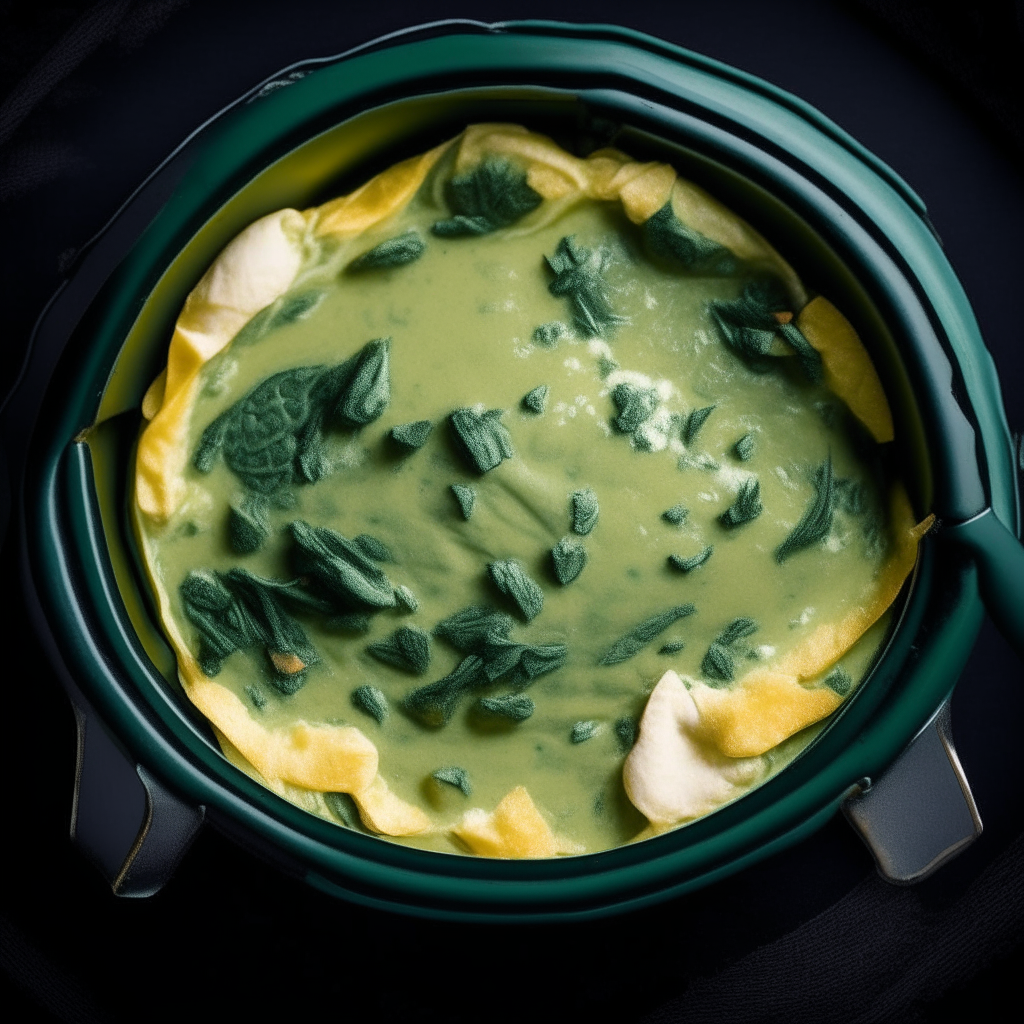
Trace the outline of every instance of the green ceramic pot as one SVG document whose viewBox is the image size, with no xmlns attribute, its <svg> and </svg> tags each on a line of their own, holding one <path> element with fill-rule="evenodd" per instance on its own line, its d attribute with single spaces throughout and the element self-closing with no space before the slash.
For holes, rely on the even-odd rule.
<svg viewBox="0 0 1024 1024">
<path fill-rule="evenodd" d="M 38 613 L 83 720 L 94 714 L 106 725 L 83 733 L 84 751 L 102 733 L 143 782 L 146 803 L 120 869 L 115 852 L 91 848 L 117 889 L 150 892 L 174 857 L 143 863 L 146 844 L 176 833 L 182 848 L 201 808 L 210 822 L 325 891 L 369 905 L 438 917 L 490 920 L 567 919 L 631 909 L 693 889 L 778 850 L 820 826 L 865 779 L 878 778 L 934 717 L 967 659 L 983 615 L 978 580 L 1006 632 L 1021 642 L 1024 577 L 1012 451 L 995 373 L 965 296 L 930 229 L 922 203 L 894 173 L 811 107 L 766 83 L 702 57 L 620 28 L 531 23 L 418 30 L 338 59 L 298 65 L 224 113 L 179 155 L 172 192 L 157 178 L 142 189 L 154 215 L 84 313 L 64 330 L 65 345 L 42 403 L 25 486 L 27 572 Z M 848 312 L 869 348 L 893 402 L 900 458 L 918 514 L 936 511 L 944 529 L 925 540 L 891 636 L 869 679 L 802 756 L 767 784 L 704 819 L 647 842 L 589 856 L 529 862 L 496 861 L 421 852 L 333 826 L 280 799 L 232 767 L 183 696 L 134 560 L 126 514 L 127 474 L 143 391 L 162 366 L 172 323 L 187 293 L 222 246 L 252 220 L 283 206 L 304 208 L 347 190 L 378 170 L 457 133 L 466 123 L 489 121 L 522 122 L 576 148 L 608 138 L 637 158 L 667 159 L 771 238 L 807 282 Z M 96 798 L 88 758 L 80 760 L 79 837 L 100 827 L 82 822 Z"/>
</svg>

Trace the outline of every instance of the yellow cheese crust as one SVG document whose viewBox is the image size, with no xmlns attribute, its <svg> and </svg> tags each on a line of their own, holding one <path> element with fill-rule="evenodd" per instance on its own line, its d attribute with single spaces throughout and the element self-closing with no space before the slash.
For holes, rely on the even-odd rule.
<svg viewBox="0 0 1024 1024">
<path fill-rule="evenodd" d="M 492 812 L 488 813 L 478 808 L 467 811 L 462 820 L 451 830 L 473 853 L 484 857 L 521 859 L 550 857 L 579 851 L 555 835 L 533 802 L 525 787 L 519 785 L 506 795 Z"/>
</svg>

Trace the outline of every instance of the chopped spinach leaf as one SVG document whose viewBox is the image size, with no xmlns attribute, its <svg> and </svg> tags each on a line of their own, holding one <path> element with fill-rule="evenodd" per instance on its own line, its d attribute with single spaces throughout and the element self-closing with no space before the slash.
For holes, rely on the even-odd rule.
<svg viewBox="0 0 1024 1024">
<path fill-rule="evenodd" d="M 797 359 L 807 379 L 814 384 L 822 384 L 824 377 L 824 373 L 821 355 L 811 346 L 794 322 L 787 322 L 780 324 L 779 329 L 783 339 L 794 351 Z"/>
<path fill-rule="evenodd" d="M 558 341 L 568 334 L 567 326 L 557 320 L 540 325 L 534 329 L 532 336 L 533 341 L 543 347 L 552 348 L 556 346 Z"/>
<path fill-rule="evenodd" d="M 570 731 L 570 739 L 573 744 L 578 744 L 591 739 L 598 733 L 600 727 L 598 722 L 591 720 L 575 722 Z"/>
<path fill-rule="evenodd" d="M 535 704 L 533 700 L 524 694 L 506 694 L 498 696 L 481 698 L 479 702 L 480 707 L 491 714 L 507 718 L 514 721 L 523 721 L 532 716 L 535 710 Z"/>
<path fill-rule="evenodd" d="M 249 494 L 239 502 L 231 502 L 228 519 L 228 534 L 230 546 L 235 553 L 242 554 L 250 554 L 260 549 L 269 537 L 271 530 L 268 513 L 269 503 L 264 495 Z"/>
<path fill-rule="evenodd" d="M 712 686 L 731 681 L 734 677 L 735 668 L 734 657 L 730 648 L 740 640 L 752 635 L 759 628 L 753 619 L 742 617 L 731 621 L 710 646 L 701 663 L 701 671 Z"/>
<path fill-rule="evenodd" d="M 830 454 L 823 464 L 816 469 L 814 476 L 815 496 L 798 523 L 789 535 L 775 551 L 775 559 L 780 564 L 793 554 L 813 545 L 826 538 L 831 530 L 837 502 L 837 493 L 831 458 Z"/>
<path fill-rule="evenodd" d="M 445 766 L 431 773 L 431 777 L 439 782 L 446 784 L 458 789 L 465 797 L 471 795 L 472 789 L 467 771 L 459 766 Z"/>
<path fill-rule="evenodd" d="M 200 472 L 209 472 L 221 451 L 229 467 L 251 491 L 268 495 L 288 484 L 317 482 L 328 470 L 324 447 L 324 434 L 331 421 L 350 427 L 364 426 L 378 417 L 390 401 L 389 338 L 373 340 L 348 361 L 336 367 L 306 366 L 280 372 L 261 382 L 206 428 L 193 457 L 193 464 Z"/>
<path fill-rule="evenodd" d="M 464 659 L 448 676 L 412 691 L 404 700 L 403 705 L 406 710 L 425 724 L 436 727 L 447 723 L 454 713 L 459 702 L 470 690 L 486 681 L 482 660 L 473 654 Z"/>
<path fill-rule="evenodd" d="M 740 298 L 728 302 L 722 301 L 710 303 L 711 316 L 723 341 L 755 371 L 765 373 L 782 354 L 772 351 L 776 341 L 781 340 L 794 352 L 804 374 L 811 383 L 820 384 L 823 379 L 823 366 L 820 355 L 809 343 L 792 320 L 792 314 L 787 308 L 789 303 L 781 284 L 775 279 L 759 278 L 748 282 Z"/>
<path fill-rule="evenodd" d="M 374 657 L 383 662 L 420 675 L 428 669 L 431 657 L 431 643 L 429 634 L 415 626 L 401 627 L 388 637 L 369 645 L 366 650 Z"/>
<path fill-rule="evenodd" d="M 361 534 L 353 538 L 353 542 L 363 554 L 377 562 L 392 562 L 394 559 L 391 551 L 382 541 L 368 534 Z"/>
<path fill-rule="evenodd" d="M 639 388 L 632 384 L 624 382 L 617 385 L 610 394 L 618 412 L 612 423 L 620 433 L 634 433 L 655 411 L 659 402 L 658 392 L 652 388 Z"/>
<path fill-rule="evenodd" d="M 552 548 L 552 559 L 556 577 L 561 585 L 566 585 L 574 581 L 581 573 L 587 562 L 587 552 L 583 544 L 569 537 L 564 537 Z"/>
<path fill-rule="evenodd" d="M 603 275 L 607 268 L 609 260 L 608 254 L 601 250 L 590 250 L 581 245 L 570 235 L 561 239 L 553 256 L 545 257 L 548 266 L 554 276 L 548 287 L 553 296 L 569 298 L 575 324 L 580 332 L 587 337 L 602 336 L 618 325 L 627 322 L 625 318 L 614 313 L 609 301 Z"/>
<path fill-rule="evenodd" d="M 397 604 L 402 606 L 410 612 L 416 612 L 419 607 L 419 602 L 410 588 L 404 585 L 395 586 L 394 592 Z"/>
<path fill-rule="evenodd" d="M 717 406 L 712 405 L 691 411 L 685 419 L 682 430 L 682 439 L 687 447 L 691 446 L 710 415 Z"/>
<path fill-rule="evenodd" d="M 245 570 L 236 568 L 224 574 L 193 570 L 184 580 L 179 591 L 185 613 L 200 633 L 199 658 L 200 667 L 207 676 L 216 676 L 226 658 L 237 651 L 256 646 L 264 647 L 276 673 L 271 682 L 284 693 L 294 692 L 302 685 L 304 669 L 320 659 L 302 627 L 283 608 L 282 599 L 294 585 L 255 576 Z"/>
<path fill-rule="evenodd" d="M 660 258 L 678 265 L 686 270 L 704 274 L 727 275 L 734 273 L 737 268 L 737 260 L 729 250 L 697 231 L 684 225 L 675 214 L 670 200 L 643 224 L 643 234 L 649 250 Z"/>
<path fill-rule="evenodd" d="M 560 668 L 566 662 L 568 650 L 564 644 L 534 645 L 499 639 L 482 644 L 475 649 L 484 662 L 484 670 L 489 681 L 493 682 L 500 678 L 506 678 L 509 683 L 521 689 L 528 685 L 537 677 Z"/>
<path fill-rule="evenodd" d="M 458 504 L 464 520 L 469 520 L 473 513 L 475 507 L 476 493 L 473 488 L 465 485 L 457 484 L 452 484 L 450 488 Z"/>
<path fill-rule="evenodd" d="M 390 337 L 369 342 L 352 360 L 351 376 L 342 390 L 333 414 L 346 425 L 356 427 L 368 425 L 381 415 L 390 402 L 390 368 L 389 363 Z"/>
<path fill-rule="evenodd" d="M 853 684 L 853 680 L 849 673 L 839 666 L 830 672 L 825 678 L 824 683 L 840 696 L 844 697 L 851 691 Z"/>
<path fill-rule="evenodd" d="M 588 535 L 596 525 L 599 513 L 599 506 L 597 497 L 594 491 L 589 488 L 575 490 L 571 496 L 572 530 L 579 535 Z"/>
<path fill-rule="evenodd" d="M 435 235 L 443 237 L 460 237 L 486 234 L 513 224 L 541 204 L 542 198 L 527 182 L 526 173 L 508 160 L 487 156 L 469 172 L 451 178 L 446 187 L 446 199 L 454 215 L 448 219 L 435 222 L 431 229 Z"/>
<path fill-rule="evenodd" d="M 624 753 L 628 753 L 636 742 L 637 724 L 636 719 L 626 716 L 620 718 L 615 722 L 614 729 L 619 744 L 620 750 Z"/>
<path fill-rule="evenodd" d="M 749 461 L 754 454 L 755 446 L 754 434 L 748 432 L 738 439 L 734 445 L 732 450 L 737 458 L 742 461 Z"/>
<path fill-rule="evenodd" d="M 643 621 L 616 641 L 601 659 L 599 664 L 604 665 L 618 664 L 634 656 L 657 636 L 679 619 L 693 614 L 696 610 L 694 604 L 683 604 Z"/>
<path fill-rule="evenodd" d="M 734 659 L 731 651 L 724 645 L 715 640 L 709 647 L 701 663 L 701 671 L 709 681 L 709 685 L 716 686 L 723 682 L 731 681 L 734 677 Z"/>
<path fill-rule="evenodd" d="M 228 423 L 230 410 L 215 419 L 204 431 L 196 448 L 192 462 L 194 468 L 201 473 L 206 473 L 210 472 L 222 448 L 224 436 Z"/>
<path fill-rule="evenodd" d="M 433 428 L 433 424 L 427 419 L 394 426 L 390 432 L 390 437 L 399 446 L 410 451 L 417 450 L 425 444 Z"/>
<path fill-rule="evenodd" d="M 677 640 L 675 641 L 670 641 L 659 648 L 658 653 L 662 655 L 669 655 L 677 653 L 686 647 L 685 641 Z"/>
<path fill-rule="evenodd" d="M 680 525 L 685 521 L 690 511 L 680 503 L 662 513 L 662 518 L 666 521 L 674 525 Z"/>
<path fill-rule="evenodd" d="M 535 414 L 542 414 L 545 410 L 550 389 L 548 385 L 540 385 L 526 394 L 521 401 L 521 404 L 524 409 Z"/>
<path fill-rule="evenodd" d="M 415 230 L 409 230 L 403 234 L 383 242 L 367 251 L 350 263 L 347 269 L 351 271 L 359 271 L 394 268 L 414 262 L 422 256 L 426 249 L 426 245 Z"/>
<path fill-rule="evenodd" d="M 369 685 L 362 685 L 353 691 L 351 696 L 352 702 L 355 706 L 375 719 L 379 725 L 384 721 L 388 713 L 388 702 L 384 693 L 379 689 Z"/>
<path fill-rule="evenodd" d="M 471 467 L 482 474 L 496 467 L 504 460 L 512 457 L 515 453 L 508 429 L 500 422 L 503 410 L 495 409 L 479 414 L 467 407 L 455 411 L 448 417 L 457 438 L 461 452 Z"/>
<path fill-rule="evenodd" d="M 720 523 L 727 527 L 735 527 L 751 521 L 761 514 L 763 507 L 760 498 L 760 482 L 751 478 L 743 482 L 735 500 L 731 506 L 718 517 Z"/>
<path fill-rule="evenodd" d="M 362 825 L 357 806 L 350 794 L 338 792 L 326 792 L 323 794 L 325 803 L 332 815 L 347 827 L 354 830 L 364 832 L 369 831 Z"/>
<path fill-rule="evenodd" d="M 442 638 L 458 650 L 464 653 L 474 651 L 484 644 L 499 640 L 507 640 L 514 625 L 514 620 L 507 614 L 485 606 L 471 606 L 455 613 L 436 625 L 433 631 L 435 636 Z"/>
<path fill-rule="evenodd" d="M 493 582 L 500 592 L 512 599 L 528 623 L 539 614 L 543 607 L 544 599 L 543 592 L 537 583 L 529 577 L 521 565 L 513 559 L 488 563 L 488 572 Z"/>
<path fill-rule="evenodd" d="M 379 608 L 394 607 L 396 603 L 393 587 L 385 574 L 362 551 L 354 542 L 327 528 L 313 528 L 300 519 L 289 525 L 293 541 L 292 557 L 295 570 L 299 576 L 308 577 L 324 594 L 346 606 Z"/>
<path fill-rule="evenodd" d="M 671 566 L 681 572 L 687 573 L 705 564 L 711 556 L 714 549 L 711 544 L 697 554 L 686 558 L 673 554 L 668 557 L 668 561 Z"/>
<path fill-rule="evenodd" d="M 514 623 L 510 616 L 488 607 L 471 606 L 456 613 L 435 626 L 433 633 L 463 653 L 473 653 L 481 658 L 483 672 L 489 682 L 506 677 L 515 687 L 523 687 L 539 676 L 555 670 L 565 663 L 568 652 L 565 644 L 524 644 L 509 639 Z"/>
<path fill-rule="evenodd" d="M 265 694 L 255 684 L 250 684 L 244 687 L 246 693 L 255 707 L 259 710 L 263 710 L 267 706 L 268 700 Z"/>
</svg>

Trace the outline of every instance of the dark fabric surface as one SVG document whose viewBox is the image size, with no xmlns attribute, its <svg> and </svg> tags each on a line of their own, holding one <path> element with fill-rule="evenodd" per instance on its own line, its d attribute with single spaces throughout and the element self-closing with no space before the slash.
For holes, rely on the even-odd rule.
<svg viewBox="0 0 1024 1024">
<path fill-rule="evenodd" d="M 915 888 L 897 889 L 873 875 L 866 878 L 828 910 L 769 945 L 757 949 L 714 976 L 695 980 L 682 997 L 674 999 L 645 1019 L 645 1024 L 699 1024 L 706 1021 L 727 1021 L 731 1024 L 808 1024 L 840 1020 L 855 1024 L 915 1018 L 935 993 L 955 989 L 973 978 L 981 966 L 1012 952 L 1024 935 L 1024 837 L 1019 837 L 946 907 L 930 907 Z"/>
<path fill-rule="evenodd" d="M 998 1020 L 998 995 L 1015 991 L 1022 959 L 1024 853 L 1014 752 L 1024 717 L 1020 663 L 987 624 L 954 701 L 954 734 L 986 824 L 986 834 L 966 854 L 921 886 L 901 891 L 878 881 L 865 851 L 841 819 L 793 848 L 702 892 L 632 916 L 586 926 L 492 929 L 412 921 L 338 904 L 275 871 L 207 829 L 165 891 L 150 901 L 117 901 L 66 839 L 75 754 L 72 715 L 18 607 L 5 620 L 8 728 L 0 752 L 0 777 L 19 781 L 8 800 L 7 872 L 0 886 L 0 1006 L 17 1020 L 272 1020 L 365 1010 L 384 1020 L 456 1021 L 578 1018 L 658 1021 L 933 1021 L 978 1015 Z M 339 3 L 108 0 L 104 4 L 0 2 L 0 275 L 6 317 L 0 349 L 0 392 L 13 381 L 33 322 L 79 252 L 166 154 L 204 120 L 256 83 L 294 60 L 333 53 L 405 25 L 443 17 L 537 17 L 620 22 L 736 64 L 809 98 L 887 160 L 921 192 L 969 293 L 1004 382 L 1011 425 L 1024 425 L 1023 379 L 1024 357 L 1016 314 L 1004 298 L 1020 289 L 1024 197 L 1020 175 L 1021 4 L 840 3 L 723 1 L 713 8 L 683 3 L 628 8 L 607 2 L 428 3 L 355 11 Z M 17 552 L 5 544 L 0 579 L 13 586 Z"/>
</svg>

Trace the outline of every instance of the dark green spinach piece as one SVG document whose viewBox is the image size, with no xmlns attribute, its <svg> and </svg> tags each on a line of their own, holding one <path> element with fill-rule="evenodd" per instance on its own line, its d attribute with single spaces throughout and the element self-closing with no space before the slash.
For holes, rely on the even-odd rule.
<svg viewBox="0 0 1024 1024">
<path fill-rule="evenodd" d="M 417 674 L 422 674 L 428 669 L 431 658 L 431 642 L 429 634 L 415 626 L 401 627 L 388 637 L 369 645 L 366 650 L 374 657 L 383 662 Z"/>
<path fill-rule="evenodd" d="M 738 439 L 733 446 L 733 452 L 740 461 L 749 461 L 754 454 L 755 446 L 754 434 L 748 432 Z"/>
<path fill-rule="evenodd" d="M 723 526 L 731 528 L 744 524 L 751 521 L 761 514 L 763 507 L 760 498 L 760 482 L 751 478 L 742 483 L 736 498 L 731 506 L 717 518 Z"/>
<path fill-rule="evenodd" d="M 363 685 L 353 691 L 351 697 L 353 705 L 373 717 L 378 724 L 382 724 L 388 713 L 388 702 L 384 693 L 377 688 L 369 685 Z"/>
<path fill-rule="evenodd" d="M 210 471 L 218 454 L 222 453 L 229 468 L 255 493 L 270 494 L 286 485 L 317 482 L 327 471 L 323 436 L 331 423 L 353 428 L 367 425 L 381 415 L 390 400 L 389 338 L 373 340 L 347 362 L 335 367 L 314 366 L 300 367 L 274 374 L 256 386 L 206 428 L 194 453 L 193 464 L 201 473 Z"/>
<path fill-rule="evenodd" d="M 446 724 L 454 713 L 461 699 L 474 688 L 487 682 L 482 660 L 473 654 L 464 659 L 448 676 L 419 688 L 408 694 L 403 703 L 405 709 L 425 724 L 434 727 Z"/>
<path fill-rule="evenodd" d="M 681 504 L 676 504 L 671 508 L 662 513 L 662 518 L 666 521 L 674 525 L 680 525 L 686 520 L 689 510 Z"/>
<path fill-rule="evenodd" d="M 421 420 L 393 427 L 390 432 L 391 439 L 399 446 L 410 451 L 417 450 L 425 444 L 433 428 L 433 424 L 428 420 Z"/>
<path fill-rule="evenodd" d="M 460 790 L 465 797 L 471 795 L 472 789 L 467 771 L 459 766 L 448 766 L 437 769 L 430 776 L 439 782 L 452 786 Z"/>
<path fill-rule="evenodd" d="M 685 419 L 682 431 L 682 439 L 687 447 L 691 446 L 696 439 L 698 434 L 715 408 L 715 404 L 691 411 Z"/>
<path fill-rule="evenodd" d="M 327 528 L 315 528 L 301 520 L 296 520 L 288 526 L 293 539 L 292 560 L 297 575 L 309 578 L 313 586 L 328 598 L 344 607 L 388 608 L 396 605 L 395 591 L 386 575 L 363 552 L 354 542 Z"/>
<path fill-rule="evenodd" d="M 394 560 L 391 550 L 379 539 L 367 534 L 359 534 L 353 539 L 353 543 L 358 547 L 363 554 L 377 562 L 393 562 Z"/>
<path fill-rule="evenodd" d="M 556 577 L 561 585 L 567 585 L 575 580 L 583 570 L 587 561 L 587 552 L 583 544 L 569 537 L 564 537 L 552 548 L 552 561 Z"/>
<path fill-rule="evenodd" d="M 712 554 L 714 549 L 712 545 L 709 545 L 696 555 L 686 558 L 673 554 L 668 557 L 668 561 L 671 566 L 681 572 L 688 573 L 705 564 Z"/>
<path fill-rule="evenodd" d="M 759 628 L 754 620 L 746 617 L 741 617 L 732 621 L 711 644 L 701 663 L 701 671 L 711 686 L 717 686 L 733 680 L 735 669 L 734 655 L 731 649 L 740 640 L 752 635 Z"/>
<path fill-rule="evenodd" d="M 617 410 L 617 414 L 612 421 L 615 429 L 622 433 L 632 434 L 653 414 L 659 403 L 658 392 L 652 388 L 639 388 L 632 384 L 624 382 L 617 385 L 612 391 L 611 396 Z"/>
<path fill-rule="evenodd" d="M 545 410 L 550 389 L 548 385 L 540 385 L 526 394 L 521 401 L 522 407 L 527 411 L 537 414 L 542 414 Z"/>
<path fill-rule="evenodd" d="M 738 264 L 736 257 L 726 248 L 695 230 L 683 224 L 675 214 L 670 200 L 643 224 L 643 233 L 648 249 L 657 256 L 690 272 L 713 275 L 730 275 L 736 272 Z"/>
<path fill-rule="evenodd" d="M 545 257 L 548 266 L 554 277 L 548 287 L 552 295 L 566 298 L 570 301 L 574 322 L 578 330 L 586 337 L 603 336 L 617 326 L 627 322 L 626 318 L 614 313 L 607 295 L 607 288 L 603 276 L 611 259 L 605 250 L 591 250 L 581 245 L 570 235 L 561 239 L 553 256 Z"/>
<path fill-rule="evenodd" d="M 504 460 L 512 457 L 514 453 L 511 436 L 500 420 L 504 410 L 495 409 L 479 414 L 467 407 L 454 411 L 449 417 L 460 451 L 470 466 L 482 474 L 496 467 Z"/>
<path fill-rule="evenodd" d="M 385 241 L 367 251 L 350 263 L 347 269 L 355 272 L 379 269 L 389 269 L 409 264 L 419 259 L 425 251 L 426 245 L 415 230 L 409 230 L 403 234 Z"/>
<path fill-rule="evenodd" d="M 473 513 L 475 507 L 476 491 L 471 487 L 459 484 L 452 484 L 450 488 L 458 504 L 464 520 L 469 520 Z"/>
<path fill-rule="evenodd" d="M 570 731 L 570 739 L 573 744 L 577 744 L 588 741 L 598 733 L 600 727 L 598 722 L 590 720 L 576 722 L 572 727 Z"/>
<path fill-rule="evenodd" d="M 531 717 L 535 710 L 535 704 L 533 700 L 524 694 L 506 694 L 498 696 L 481 698 L 479 702 L 480 707 L 491 714 L 509 719 L 513 721 L 523 721 Z"/>
<path fill-rule="evenodd" d="M 249 494 L 240 501 L 233 501 L 230 506 L 228 521 L 228 536 L 231 549 L 238 554 L 250 554 L 259 550 L 270 536 L 269 503 L 265 495 Z"/>
<path fill-rule="evenodd" d="M 571 508 L 572 528 L 574 532 L 580 535 L 587 535 L 593 530 L 597 523 L 599 514 L 599 503 L 595 492 L 590 488 L 574 490 L 570 498 Z"/>
<path fill-rule="evenodd" d="M 601 659 L 599 665 L 614 665 L 625 661 L 637 654 L 640 650 L 666 629 L 680 619 L 693 614 L 697 610 L 693 604 L 684 604 L 646 619 L 616 641 Z"/>
<path fill-rule="evenodd" d="M 520 563 L 513 559 L 509 559 L 489 563 L 487 568 L 491 579 L 500 592 L 511 599 L 528 622 L 537 616 L 543 608 L 544 598 L 543 592 L 537 583 L 530 578 Z"/>
<path fill-rule="evenodd" d="M 815 495 L 802 517 L 789 535 L 775 551 L 775 559 L 780 564 L 793 554 L 813 545 L 826 538 L 831 530 L 838 497 L 830 454 L 823 464 L 816 469 L 813 480 Z"/>
<path fill-rule="evenodd" d="M 529 186 L 526 173 L 508 160 L 488 155 L 470 172 L 451 178 L 445 188 L 447 202 L 454 215 L 448 219 L 435 222 L 430 230 L 439 237 L 461 237 L 487 234 L 514 223 L 538 207 L 542 201 L 541 195 Z"/>
</svg>

